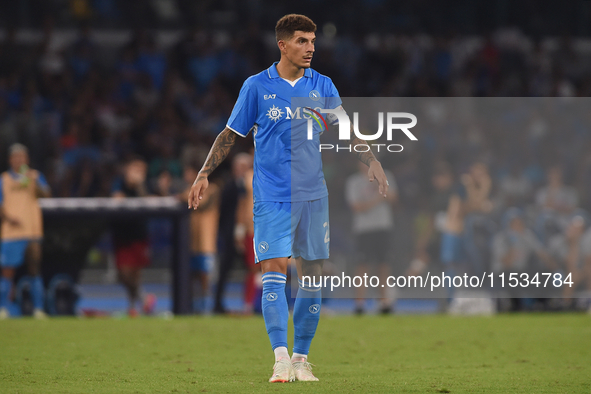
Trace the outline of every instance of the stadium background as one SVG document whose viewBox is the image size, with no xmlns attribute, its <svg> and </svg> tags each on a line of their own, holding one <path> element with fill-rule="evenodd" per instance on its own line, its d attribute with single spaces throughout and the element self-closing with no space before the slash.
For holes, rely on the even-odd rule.
<svg viewBox="0 0 591 394">
<path fill-rule="evenodd" d="M 45 173 L 55 197 L 108 197 L 127 157 L 138 154 L 148 162 L 148 183 L 153 194 L 170 195 L 183 190 L 182 165 L 203 156 L 218 132 L 223 129 L 244 78 L 263 69 L 278 57 L 272 28 L 278 17 L 290 11 L 308 14 L 318 25 L 318 42 L 313 67 L 333 79 L 342 96 L 454 97 L 557 96 L 587 97 L 591 91 L 591 3 L 577 0 L 564 5 L 551 1 L 493 1 L 485 3 L 457 2 L 450 4 L 429 1 L 365 2 L 302 1 L 290 6 L 267 1 L 207 1 L 26 0 L 0 4 L 0 157 L 4 158 L 11 143 L 22 142 L 30 149 L 32 166 Z M 460 131 L 421 139 L 414 155 L 391 155 L 383 162 L 396 178 L 400 193 L 396 211 L 396 259 L 412 261 L 412 230 L 429 207 L 425 200 L 433 192 L 432 179 L 437 163 L 448 162 L 456 181 L 478 160 L 487 164 L 494 187 L 489 197 L 496 209 L 487 219 L 499 229 L 505 208 L 516 205 L 529 210 L 529 225 L 544 241 L 563 230 L 559 220 L 536 208 L 536 194 L 545 186 L 548 169 L 558 164 L 564 172 L 565 191 L 575 196 L 571 210 L 589 210 L 591 191 L 591 134 L 587 128 L 541 127 L 534 125 L 517 137 L 498 130 L 487 132 Z M 97 243 L 81 266 L 82 301 L 95 296 L 99 306 L 117 310 L 123 303 L 99 301 L 117 295 L 108 234 Z M 153 220 L 149 229 L 154 262 L 145 274 L 146 284 L 164 284 L 153 288 L 163 296 L 158 310 L 167 310 L 170 257 L 170 225 L 164 220 Z M 214 173 L 213 179 L 221 184 L 229 178 L 231 157 Z M 329 189 L 343 184 L 348 172 L 327 173 Z M 249 151 L 253 141 L 240 140 L 230 155 Z M 239 283 L 244 270 L 237 262 L 232 278 Z M 478 245 L 483 255 L 491 254 L 488 240 Z M 332 240 L 340 243 L 351 235 L 345 231 Z M 239 290 L 235 290 L 233 307 L 240 308 Z"/>
</svg>

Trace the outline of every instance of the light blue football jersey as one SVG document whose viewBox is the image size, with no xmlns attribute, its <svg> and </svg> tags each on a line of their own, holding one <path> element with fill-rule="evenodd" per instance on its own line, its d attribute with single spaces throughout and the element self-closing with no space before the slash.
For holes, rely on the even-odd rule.
<svg viewBox="0 0 591 394">
<path fill-rule="evenodd" d="M 226 126 L 244 138 L 252 130 L 255 149 L 253 183 L 254 201 L 291 202 L 316 200 L 328 195 L 322 169 L 321 154 L 319 150 L 321 125 L 313 124 L 313 139 L 307 140 L 305 109 L 300 107 L 292 107 L 292 98 L 309 98 L 310 108 L 335 109 L 342 103 L 337 90 L 331 79 L 309 68 L 305 70 L 304 76 L 294 84 L 280 77 L 276 68 L 277 61 L 267 69 L 247 79 L 242 86 L 239 96 Z M 300 126 L 295 127 L 297 117 Z"/>
</svg>

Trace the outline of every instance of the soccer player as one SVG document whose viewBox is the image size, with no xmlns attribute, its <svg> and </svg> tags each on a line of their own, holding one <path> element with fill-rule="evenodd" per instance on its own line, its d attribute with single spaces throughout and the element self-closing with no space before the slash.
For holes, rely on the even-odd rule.
<svg viewBox="0 0 591 394">
<path fill-rule="evenodd" d="M 291 14 L 281 18 L 276 25 L 276 37 L 281 56 L 280 61 L 245 81 L 226 127 L 217 137 L 192 187 L 188 200 L 189 208 L 197 209 L 208 184 L 208 177 L 227 155 L 238 135 L 244 137 L 252 130 L 255 148 L 253 183 L 254 205 L 254 244 L 257 262 L 261 264 L 263 283 L 262 310 L 266 328 L 275 356 L 275 362 L 270 382 L 317 381 L 308 362 L 308 352 L 318 324 L 321 300 L 320 288 L 301 281 L 293 312 L 294 329 L 295 333 L 293 355 L 290 361 L 287 346 L 288 306 L 285 292 L 289 257 L 295 258 L 299 280 L 303 276 L 320 277 L 323 262 L 329 255 L 328 193 L 323 176 L 318 134 L 311 140 L 306 139 L 305 130 L 292 130 L 291 120 L 284 114 L 298 110 L 289 106 L 293 97 L 310 97 L 323 109 L 335 109 L 342 105 L 336 88 L 330 79 L 311 69 L 310 65 L 315 49 L 315 37 L 316 25 L 307 16 Z M 387 191 L 387 180 L 381 165 L 375 158 L 372 151 L 357 153 L 359 159 L 369 166 L 368 179 L 378 181 L 380 193 L 385 196 Z M 294 136 L 298 142 L 296 152 L 291 149 Z M 362 140 L 354 138 L 352 144 L 366 144 Z M 297 132 L 304 133 L 304 138 L 293 135 Z"/>
<path fill-rule="evenodd" d="M 43 235 L 42 214 L 37 199 L 41 197 L 49 197 L 50 190 L 43 174 L 28 167 L 29 161 L 27 148 L 21 144 L 14 144 L 9 149 L 9 170 L 0 175 L 0 217 L 2 221 L 1 232 L 2 242 L 1 246 L 0 263 L 2 270 L 2 277 L 0 281 L 0 320 L 8 317 L 8 300 L 16 268 L 22 265 L 26 255 L 29 274 L 33 277 L 31 291 L 34 307 L 34 318 L 42 318 L 47 317 L 43 311 L 44 299 L 44 288 L 40 270 L 41 254 L 41 242 Z"/>
</svg>

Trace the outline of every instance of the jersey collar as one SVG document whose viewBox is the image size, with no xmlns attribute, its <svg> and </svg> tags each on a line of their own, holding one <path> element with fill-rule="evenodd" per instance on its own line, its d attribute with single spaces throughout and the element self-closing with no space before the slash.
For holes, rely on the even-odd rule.
<svg viewBox="0 0 591 394">
<path fill-rule="evenodd" d="M 271 79 L 280 78 L 276 67 L 278 63 L 278 62 L 279 61 L 275 62 L 267 69 L 269 78 Z M 311 78 L 312 76 L 311 68 L 307 68 L 304 73 L 304 77 Z"/>
</svg>

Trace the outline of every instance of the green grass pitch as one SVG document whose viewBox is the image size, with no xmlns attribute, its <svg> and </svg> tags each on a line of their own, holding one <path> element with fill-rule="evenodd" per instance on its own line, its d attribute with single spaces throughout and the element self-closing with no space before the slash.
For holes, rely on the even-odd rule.
<svg viewBox="0 0 591 394">
<path fill-rule="evenodd" d="M 134 320 L 61 318 L 42 321 L 23 319 L 0 321 L 0 393 L 342 393 L 591 393 L 591 315 L 524 314 L 487 317 L 415 316 L 367 317 L 322 317 L 309 357 L 321 382 L 278 384 L 268 384 L 273 358 L 261 318 L 188 317 L 169 320 L 142 317 Z"/>
</svg>

